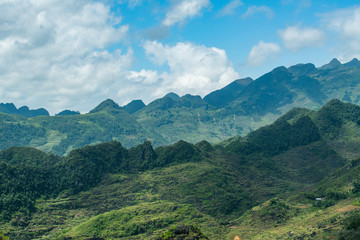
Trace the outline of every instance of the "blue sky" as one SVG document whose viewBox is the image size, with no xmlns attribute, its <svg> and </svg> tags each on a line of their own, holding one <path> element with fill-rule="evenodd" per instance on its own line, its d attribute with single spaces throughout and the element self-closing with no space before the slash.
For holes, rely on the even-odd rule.
<svg viewBox="0 0 360 240">
<path fill-rule="evenodd" d="M 31 108 L 45 107 L 53 114 L 65 109 L 78 110 L 86 113 L 103 100 L 110 98 L 122 105 L 134 99 L 141 99 L 147 103 L 172 91 L 181 95 L 189 93 L 203 96 L 226 85 L 236 79 L 250 76 L 254 79 L 280 65 L 289 66 L 299 63 L 313 62 L 317 67 L 325 64 L 335 57 L 344 62 L 360 56 L 360 5 L 355 1 L 280 0 L 276 1 L 218 0 L 93 0 L 0 0 L 0 102 L 13 102 L 18 106 L 27 105 Z"/>
</svg>

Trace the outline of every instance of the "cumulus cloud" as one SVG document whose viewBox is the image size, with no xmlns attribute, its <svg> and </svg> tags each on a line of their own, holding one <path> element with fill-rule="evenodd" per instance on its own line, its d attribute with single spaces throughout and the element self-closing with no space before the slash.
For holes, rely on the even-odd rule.
<svg viewBox="0 0 360 240">
<path fill-rule="evenodd" d="M 334 12 L 328 13 L 322 15 L 322 20 L 329 29 L 334 31 L 342 38 L 343 42 L 343 46 L 347 46 L 341 50 L 350 57 L 360 57 L 360 40 L 359 42 L 360 36 L 360 7 L 353 7 L 355 8 L 344 9 L 338 10 Z"/>
<path fill-rule="evenodd" d="M 146 70 L 142 69 L 140 72 L 132 71 L 129 72 L 128 80 L 129 79 L 130 81 L 139 82 L 137 83 L 152 84 L 158 82 L 159 78 L 157 71 L 150 70 Z"/>
<path fill-rule="evenodd" d="M 272 19 L 274 16 L 274 14 L 270 7 L 264 6 L 250 6 L 242 17 L 244 18 L 248 18 L 251 17 L 256 14 L 261 13 L 265 14 L 269 19 Z"/>
<path fill-rule="evenodd" d="M 295 51 L 296 51 L 302 48 L 309 47 L 314 47 L 323 45 L 326 39 L 326 35 L 323 31 L 313 28 L 301 28 L 298 26 L 291 26 L 283 30 L 279 30 L 278 33 L 283 42 L 284 46 L 289 49 Z"/>
<path fill-rule="evenodd" d="M 233 0 L 231 1 L 223 8 L 218 12 L 217 16 L 223 16 L 230 15 L 234 14 L 235 11 L 238 7 L 243 5 L 243 2 L 239 0 Z"/>
<path fill-rule="evenodd" d="M 116 96 L 115 88 L 120 88 L 119 79 L 128 75 L 127 70 L 133 61 L 133 54 L 131 49 L 124 53 L 119 50 L 110 53 L 105 49 L 112 44 L 117 43 L 126 37 L 129 27 L 128 25 L 120 25 L 121 19 L 112 15 L 109 7 L 99 2 L 63 0 L 46 1 L 24 0 L 15 0 L 0 3 L 0 63 L 0 101 L 14 102 L 18 105 L 27 105 L 33 108 L 38 107 L 46 107 L 54 113 L 65 108 L 69 108 L 84 111 L 107 97 Z"/>
<path fill-rule="evenodd" d="M 176 2 L 167 13 L 165 18 L 162 23 L 163 25 L 167 26 L 171 26 L 177 23 L 183 23 L 187 18 L 191 18 L 195 16 L 200 14 L 201 9 L 210 5 L 210 1 L 208 0 L 179 0 L 181 1 L 176 1 Z"/>
<path fill-rule="evenodd" d="M 140 98 L 148 102 L 171 91 L 181 94 L 191 93 L 204 95 L 240 77 L 233 68 L 224 50 L 216 48 L 211 48 L 190 43 L 179 43 L 173 46 L 164 45 L 156 41 L 145 42 L 144 47 L 146 54 L 155 64 L 164 65 L 161 69 L 169 69 L 161 71 L 146 70 L 136 71 L 130 71 L 134 60 L 134 55 L 131 48 L 112 50 L 114 45 L 123 46 L 122 42 L 127 39 L 130 26 L 122 23 L 121 18 L 114 16 L 110 8 L 103 1 L 65 0 L 42 1 L 36 0 L 14 0 L 0 3 L 0 72 L 0 102 L 13 102 L 18 106 L 27 105 L 31 108 L 44 107 L 54 114 L 64 109 L 71 109 L 86 112 L 106 98 L 112 98 L 121 105 L 125 104 L 131 100 Z M 183 17 L 169 17 L 168 23 L 174 24 L 196 15 L 201 8 L 208 5 L 210 1 L 181 1 L 178 5 L 174 5 L 174 9 L 186 3 L 190 4 L 194 8 L 180 12 Z M 141 4 L 141 1 L 128 1 L 134 5 Z"/>
<path fill-rule="evenodd" d="M 237 79 L 239 75 L 233 68 L 231 63 L 228 59 L 224 50 L 212 47 L 211 48 L 187 42 L 180 42 L 173 46 L 165 45 L 156 41 L 148 41 L 144 44 L 144 48 L 148 57 L 156 64 L 161 65 L 166 65 L 169 67 L 169 71 L 165 71 L 151 77 L 161 82 L 154 92 L 154 97 L 160 97 L 167 93 L 172 91 L 181 95 L 188 93 L 204 95 Z"/>
<path fill-rule="evenodd" d="M 257 45 L 253 46 L 248 56 L 247 61 L 247 65 L 252 66 L 258 66 L 266 62 L 267 59 L 275 57 L 280 53 L 281 49 L 277 44 L 269 42 L 266 42 L 260 41 Z"/>
</svg>

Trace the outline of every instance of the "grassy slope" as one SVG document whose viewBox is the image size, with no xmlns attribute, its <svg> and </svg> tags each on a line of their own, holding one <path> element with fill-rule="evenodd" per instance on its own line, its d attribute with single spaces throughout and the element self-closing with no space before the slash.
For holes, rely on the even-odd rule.
<svg viewBox="0 0 360 240">
<path fill-rule="evenodd" d="M 219 238 L 223 233 L 224 228 L 213 218 L 203 214 L 189 205 L 179 204 L 163 201 L 158 202 L 154 202 L 138 204 L 133 206 L 123 208 L 119 210 L 115 210 L 102 214 L 96 216 L 65 233 L 64 236 L 79 239 L 83 239 L 94 236 L 101 237 L 107 239 L 150 239 L 160 235 L 164 229 L 168 229 L 176 226 L 180 224 L 187 225 L 196 225 L 206 230 L 205 234 L 211 238 Z"/>
<path fill-rule="evenodd" d="M 280 201 L 284 204 L 271 204 L 271 200 L 253 208 L 236 220 L 232 222 L 231 230 L 227 235 L 227 239 L 314 239 L 338 239 L 340 231 L 344 228 L 345 219 L 352 214 L 359 216 L 360 212 L 360 184 L 355 185 L 355 183 L 360 183 L 360 158 L 350 162 L 333 173 L 328 175 L 321 181 L 317 184 L 310 186 L 302 192 L 289 196 L 286 202 Z M 315 200 L 316 197 L 326 198 L 320 201 Z M 356 238 L 343 238 L 346 239 L 358 239 Z"/>
<path fill-rule="evenodd" d="M 266 207 L 269 203 L 267 202 L 262 205 L 255 207 L 246 214 L 233 223 L 234 224 L 228 234 L 226 239 L 232 240 L 238 237 L 241 239 L 265 239 L 263 240 L 275 239 L 337 239 L 339 230 L 342 228 L 342 221 L 350 213 L 359 209 L 359 206 L 354 205 L 355 198 L 351 198 L 349 199 L 340 201 L 335 205 L 325 209 L 315 208 L 310 204 L 299 204 L 291 205 L 287 204 L 290 208 L 280 211 L 279 209 L 273 212 L 287 214 L 285 218 L 280 214 L 272 214 L 268 212 Z M 263 224 L 262 220 L 265 218 L 267 220 L 267 224 Z"/>
</svg>

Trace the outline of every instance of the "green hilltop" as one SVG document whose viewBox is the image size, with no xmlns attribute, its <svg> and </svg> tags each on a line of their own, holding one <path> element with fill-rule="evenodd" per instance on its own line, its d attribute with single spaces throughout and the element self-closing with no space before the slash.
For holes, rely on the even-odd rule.
<svg viewBox="0 0 360 240">
<path fill-rule="evenodd" d="M 0 230 L 11 239 L 303 239 L 358 239 L 359 234 L 360 160 L 360 106 L 335 100 L 331 100 L 317 111 L 300 108 L 295 108 L 272 123 L 243 137 L 238 136 L 216 144 L 203 141 L 193 144 L 182 140 L 167 146 L 155 147 L 148 141 L 127 149 L 118 140 L 87 146 L 72 150 L 65 156 L 58 156 L 28 147 L 13 147 L 0 152 Z M 113 109 L 111 114 L 101 109 L 97 112 L 88 114 L 95 118 L 99 114 L 108 114 L 110 118 L 119 115 L 130 116 L 127 112 L 107 101 L 102 107 Z M 176 101 L 194 100 L 192 95 Z M 195 98 L 195 104 L 203 104 L 202 98 Z M 172 100 L 165 99 L 161 104 L 167 106 Z"/>
</svg>

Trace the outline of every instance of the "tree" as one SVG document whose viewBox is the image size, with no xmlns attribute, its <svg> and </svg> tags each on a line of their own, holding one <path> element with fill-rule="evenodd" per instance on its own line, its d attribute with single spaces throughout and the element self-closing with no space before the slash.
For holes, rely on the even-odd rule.
<svg viewBox="0 0 360 240">
<path fill-rule="evenodd" d="M 360 213 L 359 211 L 355 211 L 349 216 L 345 219 L 344 218 L 343 227 L 339 234 L 339 239 L 342 240 L 356 240 L 360 239 Z"/>
<path fill-rule="evenodd" d="M 2 232 L 0 232 L 0 240 L 9 240 L 9 238 L 5 236 L 4 236 Z"/>
</svg>

